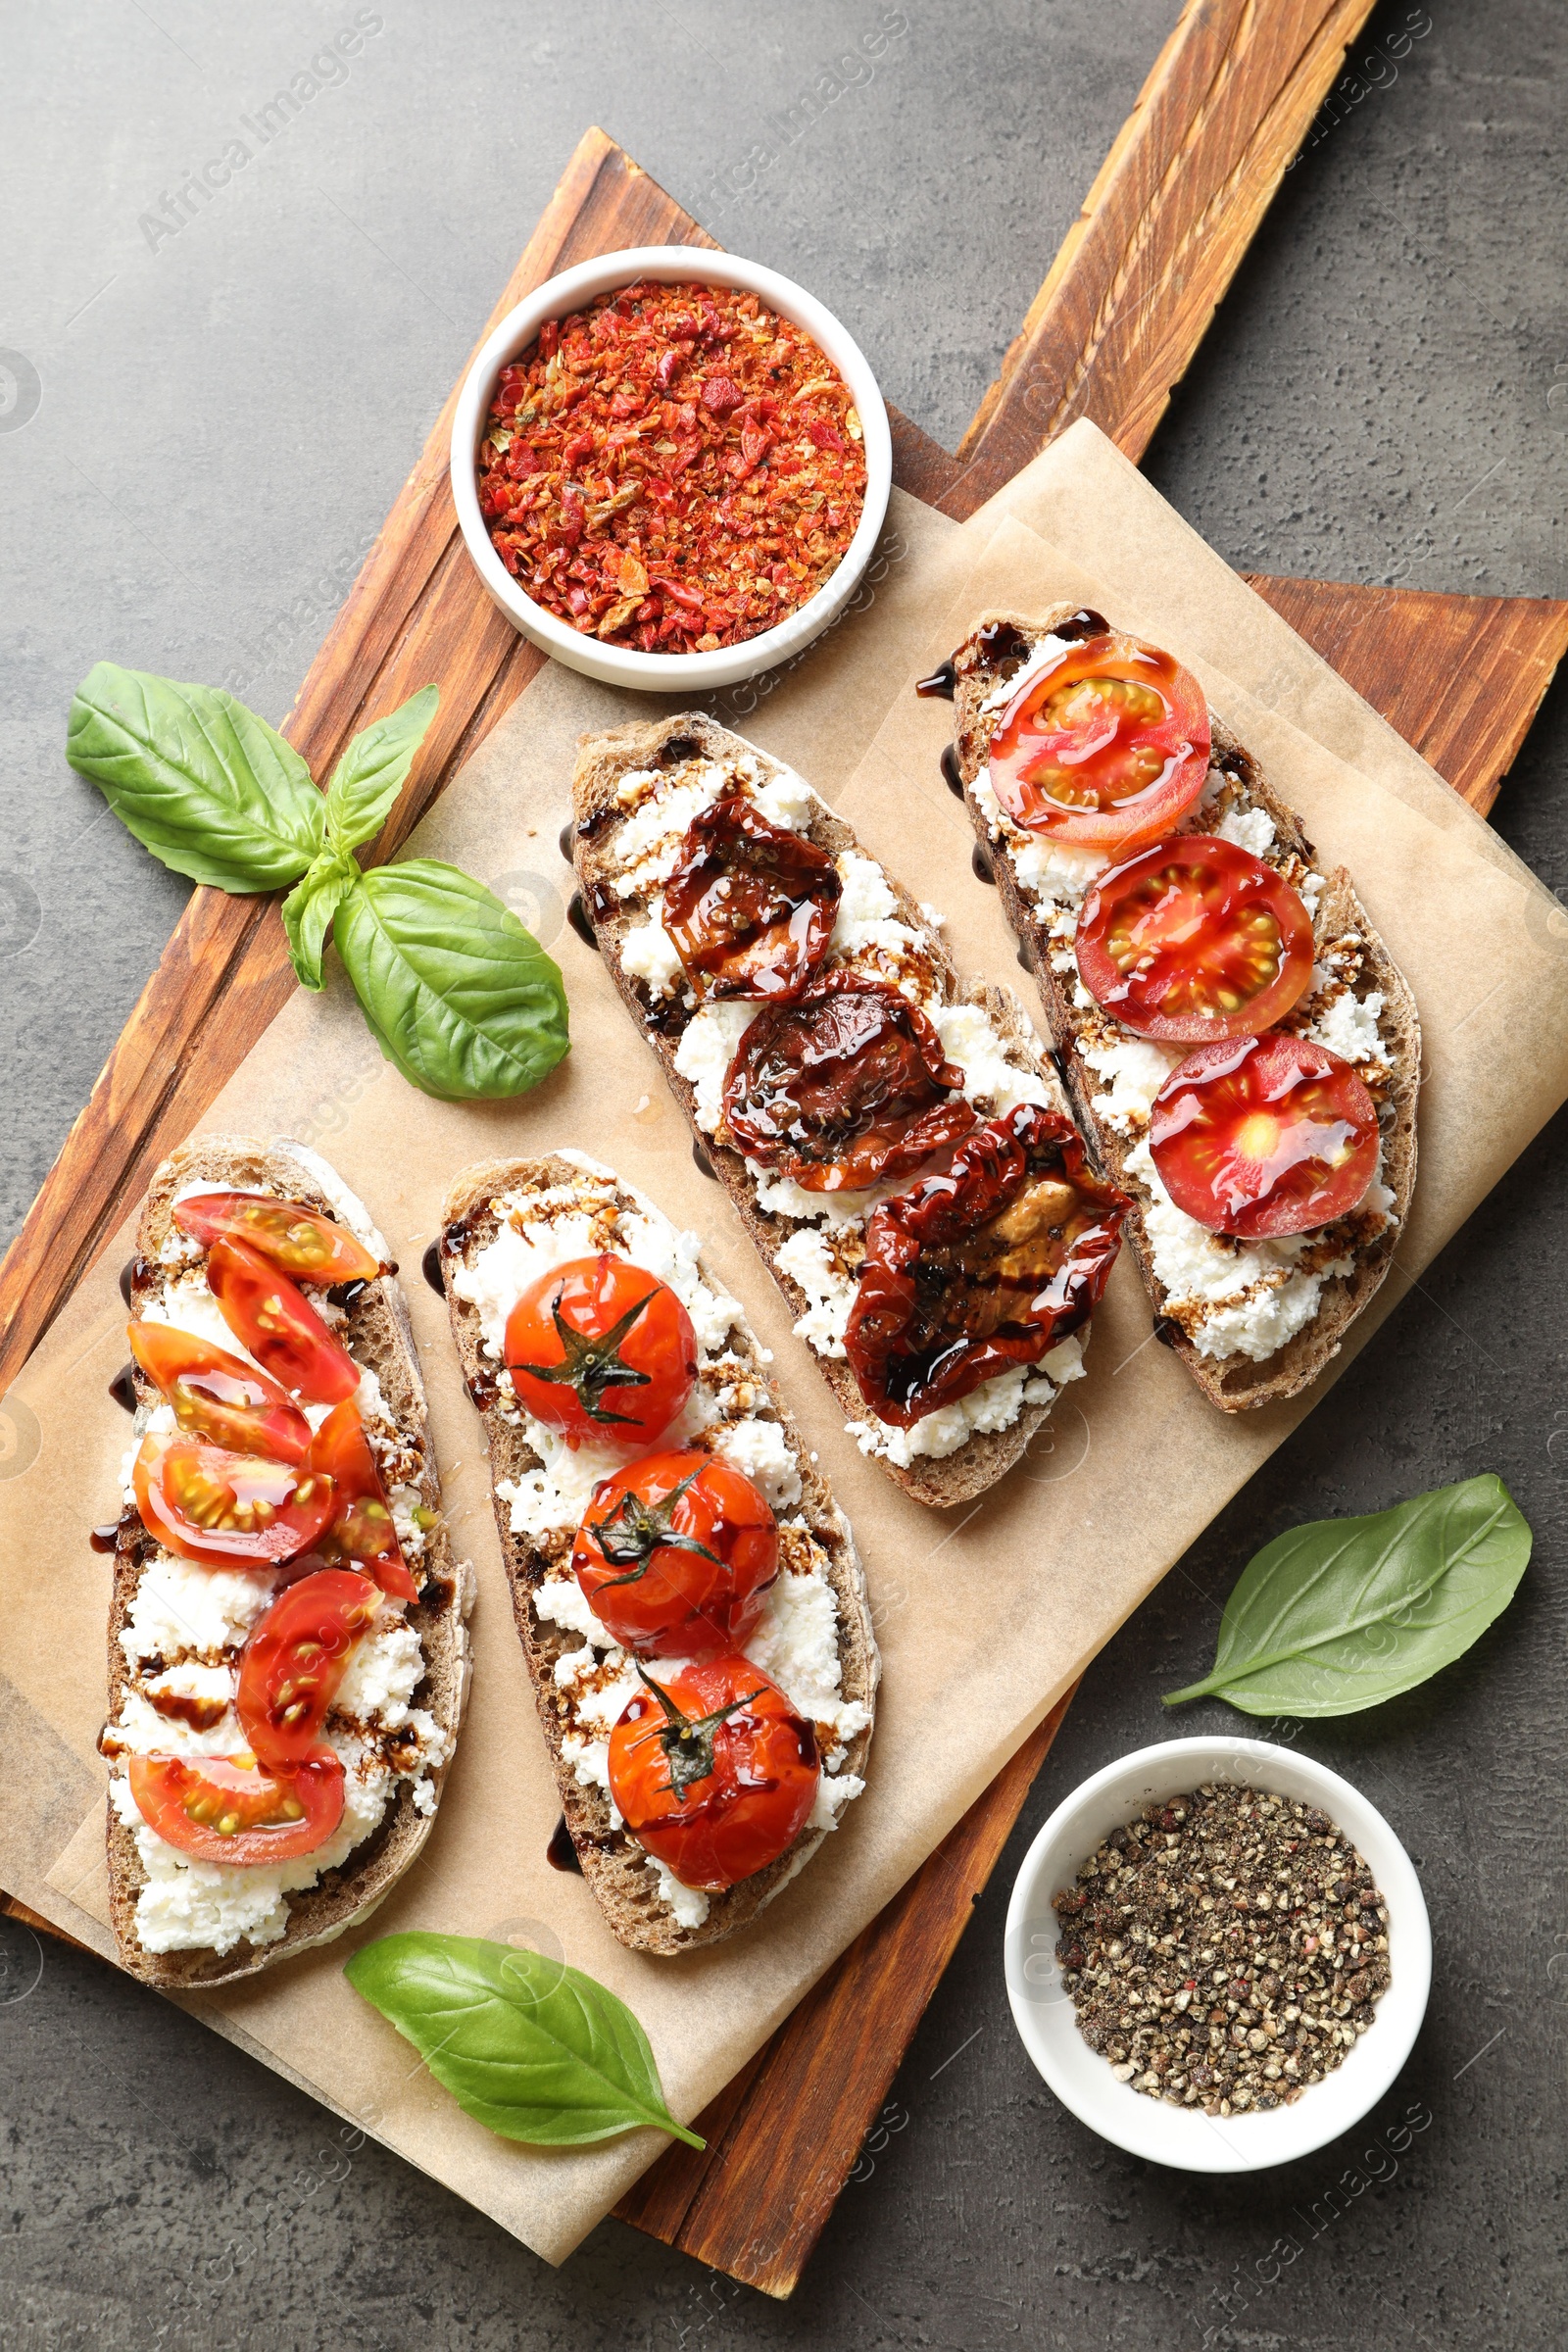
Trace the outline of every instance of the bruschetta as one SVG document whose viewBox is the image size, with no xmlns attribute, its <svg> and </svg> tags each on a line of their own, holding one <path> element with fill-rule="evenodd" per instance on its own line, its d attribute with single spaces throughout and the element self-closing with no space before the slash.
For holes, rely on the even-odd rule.
<svg viewBox="0 0 1568 2352">
<path fill-rule="evenodd" d="M 799 1873 L 863 1788 L 879 1665 L 854 1537 L 779 1396 L 739 1307 L 702 1263 L 697 1239 L 592 1157 L 566 1149 L 540 1158 L 480 1163 L 458 1178 L 446 1201 L 439 1257 L 464 1374 L 486 1430 L 498 1530 L 520 1641 L 574 1858 L 615 1936 L 631 1947 L 669 1957 L 744 1928 Z"/>
<path fill-rule="evenodd" d="M 1063 606 L 1035 617 L 989 612 L 925 690 L 955 698 L 956 739 L 944 767 L 971 815 L 982 859 L 1033 969 L 1075 1110 L 1099 1163 L 1133 1202 L 1127 1229 L 1165 1342 L 1214 1403 L 1231 1412 L 1293 1396 L 1316 1379 L 1388 1274 L 1415 1186 L 1421 1039 L 1415 1002 L 1344 869 L 1320 863 L 1299 820 L 1177 660 L 1113 628 L 1102 615 Z"/>
<path fill-rule="evenodd" d="M 120 1394 L 136 1415 L 113 1546 L 108 1720 L 99 1744 L 110 1765 L 108 1854 L 113 1924 L 124 1967 L 171 1990 L 225 1984 L 334 1937 L 372 1911 L 429 1836 L 454 1749 L 467 1685 L 472 1570 L 452 1561 L 418 1364 L 394 1264 L 368 1212 L 319 1155 L 298 1143 L 208 1138 L 185 1147 L 155 1173 L 124 1280 L 132 1359 Z"/>
<path fill-rule="evenodd" d="M 615 984 L 692 1123 L 702 1165 L 718 1179 L 786 1298 L 859 1446 L 921 1503 L 936 1507 L 973 1499 L 1018 1462 L 1065 1386 L 1081 1378 L 1091 1311 L 1116 1253 L 1121 1206 L 1082 1163 L 1059 1078 L 1011 991 L 960 978 L 942 940 L 939 913 L 916 903 L 795 771 L 697 712 L 583 739 L 574 777 L 572 848 L 586 917 Z M 903 1319 L 904 1348 L 869 1348 L 863 1273 L 876 1217 L 913 1183 L 932 1179 L 955 1155 L 987 1171 L 957 1231 L 918 1247 L 920 1313 Z M 995 1287 L 999 1218 L 1019 1229 L 1010 1249 L 1019 1280 Z M 1001 1299 L 1041 1301 L 995 1339 Z M 1034 1216 L 1034 1207 L 1072 1193 L 1067 1223 Z"/>
</svg>

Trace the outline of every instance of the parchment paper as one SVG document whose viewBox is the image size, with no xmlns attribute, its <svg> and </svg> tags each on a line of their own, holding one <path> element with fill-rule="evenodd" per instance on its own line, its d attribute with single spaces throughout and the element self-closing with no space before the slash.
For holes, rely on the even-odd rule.
<svg viewBox="0 0 1568 2352">
<path fill-rule="evenodd" d="M 861 1457 L 722 1194 L 696 1171 L 684 1122 L 597 960 L 564 921 L 570 880 L 557 851 L 576 733 L 648 709 L 554 668 L 530 689 L 421 825 L 413 853 L 454 858 L 506 895 L 562 961 L 570 997 L 574 1051 L 547 1083 L 514 1104 L 445 1106 L 414 1094 L 376 1054 L 339 972 L 321 998 L 297 995 L 225 1090 L 205 1126 L 313 1140 L 368 1201 L 403 1264 L 457 1544 L 479 1568 L 473 1698 L 439 1819 L 424 1854 L 373 1921 L 335 1946 L 184 2006 L 450 2185 L 553 2262 L 564 2258 L 664 2143 L 648 2132 L 591 2151 L 546 2153 L 505 2143 L 468 2121 L 341 1978 L 351 1949 L 399 1927 L 514 1935 L 591 1972 L 629 2000 L 648 2029 L 674 2112 L 694 2116 L 918 1865 L 1115 1628 L 1301 1416 L 1311 1399 L 1232 1420 L 1212 1409 L 1152 1334 L 1147 1299 L 1125 1259 L 1096 1319 L 1088 1380 L 1069 1391 L 1023 1464 L 977 1505 L 944 1515 L 921 1510 Z M 544 1847 L 559 1811 L 501 1574 L 476 1418 L 465 1397 L 442 1308 L 416 1271 L 451 1175 L 471 1158 L 567 1144 L 594 1151 L 704 1235 L 710 1264 L 743 1303 L 854 1525 L 867 1565 L 885 1673 L 867 1791 L 803 1877 L 737 1940 L 671 1964 L 623 1951 L 578 1880 L 549 1870 Z M 715 713 L 797 764 L 914 891 L 944 909 L 959 965 L 1013 983 L 1039 1017 L 995 896 L 970 874 L 968 825 L 936 767 L 952 714 L 907 691 L 985 605 L 1086 601 L 1173 648 L 1303 815 L 1325 858 L 1346 859 L 1417 995 L 1428 1046 L 1419 1186 L 1396 1270 L 1346 1348 L 1349 1356 L 1568 1093 L 1568 926 L 1552 897 L 1198 539 L 1093 428 L 1080 424 L 966 526 L 896 496 L 882 562 L 854 615 L 767 690 L 716 697 Z M 0 1409 L 0 1883 L 107 1954 L 99 1732 L 109 1566 L 85 1544 L 91 1523 L 111 1516 L 126 1423 L 105 1393 L 126 1350 L 117 1279 L 129 1230 L 84 1281 Z"/>
</svg>

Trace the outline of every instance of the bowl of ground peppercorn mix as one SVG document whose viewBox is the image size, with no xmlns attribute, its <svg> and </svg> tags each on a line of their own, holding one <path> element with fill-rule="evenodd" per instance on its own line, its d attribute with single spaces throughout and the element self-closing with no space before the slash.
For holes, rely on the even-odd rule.
<svg viewBox="0 0 1568 2352">
<path fill-rule="evenodd" d="M 527 638 L 564 663 L 613 685 L 687 696 L 745 679 L 795 656 L 843 612 L 874 551 L 891 492 L 892 451 L 887 414 L 869 367 L 851 335 L 817 300 L 775 272 L 735 257 L 677 246 L 612 253 L 559 274 L 510 313 L 486 341 L 461 390 L 453 426 L 451 481 L 462 535 L 487 593 Z"/>
<path fill-rule="evenodd" d="M 1031 2060 L 1063 2104 L 1101 2135 L 1130 2152 L 1174 2167 L 1214 2173 L 1257 2170 L 1310 2153 L 1353 2128 L 1389 2089 L 1408 2055 L 1425 2012 L 1431 1974 L 1431 1931 L 1416 1872 L 1389 1823 L 1349 1783 L 1310 1758 L 1263 1741 L 1220 1738 L 1177 1740 L 1139 1751 L 1093 1776 L 1056 1809 L 1033 1842 L 1011 1894 L 1004 1960 L 1012 2014 Z"/>
</svg>

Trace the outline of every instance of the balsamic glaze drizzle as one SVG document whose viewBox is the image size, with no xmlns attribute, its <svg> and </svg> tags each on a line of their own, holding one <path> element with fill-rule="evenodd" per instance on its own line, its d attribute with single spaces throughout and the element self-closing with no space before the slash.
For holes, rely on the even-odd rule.
<svg viewBox="0 0 1568 2352">
<path fill-rule="evenodd" d="M 583 1875 L 581 1863 L 563 1813 L 547 1844 L 547 1859 L 553 1868 L 562 1872 Z"/>
<path fill-rule="evenodd" d="M 597 937 L 587 912 L 581 890 L 573 893 L 568 906 L 567 918 L 571 928 L 587 947 L 597 953 L 599 949 Z"/>
</svg>

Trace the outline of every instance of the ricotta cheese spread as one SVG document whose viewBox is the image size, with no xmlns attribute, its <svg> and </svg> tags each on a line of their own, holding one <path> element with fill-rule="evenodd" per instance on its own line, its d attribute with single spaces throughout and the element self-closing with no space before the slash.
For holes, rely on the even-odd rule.
<svg viewBox="0 0 1568 2352">
<path fill-rule="evenodd" d="M 573 1449 L 521 1406 L 502 1366 L 507 1316 L 524 1286 L 568 1259 L 610 1250 L 666 1282 L 686 1308 L 698 1342 L 698 1378 L 688 1404 L 661 1445 L 668 1449 L 694 1446 L 720 1453 L 757 1484 L 780 1522 L 781 1568 L 742 1652 L 773 1679 L 816 1731 L 823 1771 L 808 1830 L 828 1831 L 865 1784 L 846 1768 L 848 1744 L 871 1721 L 867 1706 L 842 1696 L 839 1610 L 826 1553 L 801 1513 L 802 1470 L 766 1387 L 731 1342 L 742 1323 L 738 1303 L 703 1279 L 698 1235 L 677 1229 L 652 1201 L 618 1204 L 628 1188 L 586 1154 L 561 1152 L 579 1172 L 572 1182 L 536 1192 L 496 1197 L 496 1235 L 452 1273 L 452 1290 L 479 1314 L 481 1353 L 497 1368 L 498 1409 L 518 1426 L 539 1466 L 496 1485 L 514 1534 L 528 1538 L 545 1566 L 530 1602 L 540 1624 L 573 1640 L 551 1670 L 563 1712 L 562 1749 L 580 1786 L 604 1792 L 614 1829 L 623 1827 L 609 1791 L 608 1751 L 611 1729 L 640 1687 L 633 1661 L 595 1615 L 570 1569 L 572 1541 L 597 1482 L 626 1467 L 625 1449 L 585 1444 Z M 685 1886 L 660 1860 L 646 1858 L 658 1899 L 684 1929 L 702 1926 L 710 1908 L 706 1892 Z M 662 1680 L 679 1673 L 682 1660 L 660 1659 Z"/>
<path fill-rule="evenodd" d="M 633 770 L 618 790 L 634 813 L 615 836 L 616 894 L 645 902 L 642 918 L 622 935 L 621 959 L 655 1003 L 677 998 L 689 1014 L 675 1050 L 674 1068 L 693 1087 L 696 1122 L 710 1136 L 721 1130 L 723 1083 L 743 1036 L 760 1007 L 736 999 L 698 1003 L 663 925 L 661 884 L 673 868 L 683 828 L 724 789 L 750 797 L 775 823 L 806 828 L 822 807 L 799 777 L 749 750 L 727 762 L 691 760 L 667 770 Z M 963 1092 L 983 1117 L 1000 1116 L 1024 1102 L 1065 1108 L 1061 1094 L 997 1027 L 984 1005 L 951 1001 L 935 911 L 922 906 L 918 926 L 905 919 L 887 874 L 876 860 L 855 850 L 836 858 L 842 890 L 826 961 L 888 981 L 922 1006 L 939 1032 L 947 1056 L 964 1072 Z M 757 1204 L 780 1229 L 776 1262 L 808 1299 L 794 1329 L 820 1356 L 844 1357 L 843 1331 L 854 1297 L 866 1218 L 878 1201 L 907 1187 L 908 1177 L 855 1194 L 818 1195 L 753 1163 Z M 1051 1404 L 1065 1379 L 1082 1377 L 1081 1344 L 1068 1354 L 1057 1348 L 1044 1365 L 1004 1374 L 905 1431 L 872 1416 L 847 1425 L 863 1450 L 905 1467 L 917 1456 L 945 1458 L 980 1431 L 1009 1427 L 1026 1404 Z M 1057 852 L 1079 885 L 1103 862 Z"/>
<path fill-rule="evenodd" d="M 1090 1097 L 1096 1115 L 1129 1146 L 1123 1173 L 1139 1200 L 1152 1271 L 1169 1316 L 1204 1357 L 1266 1360 L 1312 1321 L 1327 1281 L 1353 1273 L 1356 1250 L 1384 1232 L 1394 1215 L 1394 1196 L 1379 1175 L 1355 1212 L 1317 1232 L 1245 1244 L 1212 1233 L 1177 1209 L 1158 1179 L 1146 1141 L 1154 1097 L 1185 1053 L 1139 1037 L 1097 1004 L 1078 980 L 1073 942 L 1084 899 L 1112 858 L 1030 834 L 1013 823 L 1003 808 L 985 766 L 967 789 L 995 848 L 1006 858 L 1023 895 L 1046 931 L 1052 972 L 1073 994 L 1077 1055 L 1101 1088 Z M 1283 1024 L 1351 1061 L 1381 1107 L 1392 1073 L 1391 1054 L 1378 1025 L 1386 1001 L 1360 983 L 1363 943 L 1353 930 L 1327 937 L 1320 911 L 1328 878 L 1277 839 L 1275 820 L 1250 795 L 1244 775 L 1220 762 L 1211 765 L 1200 803 L 1176 830 L 1211 833 L 1261 858 L 1298 892 L 1318 932 L 1310 989 Z M 1059 651 L 1059 641 L 1046 637 L 1020 668 L 983 698 L 979 723 L 992 722 L 1024 682 Z"/>
<path fill-rule="evenodd" d="M 310 1889 L 374 1834 L 403 1783 L 420 1813 L 434 1812 L 437 1792 L 428 1775 L 451 1754 L 452 1738 L 429 1711 L 414 1703 L 426 1669 L 418 1633 L 390 1607 L 356 1645 L 321 1735 L 345 1764 L 345 1806 L 332 1838 L 310 1854 L 276 1866 L 204 1863 L 160 1838 L 135 1807 L 123 1760 L 128 1754 L 234 1755 L 249 1745 L 233 1708 L 242 1644 L 287 1581 L 278 1571 L 210 1569 L 158 1548 L 145 1559 L 119 1637 L 124 1671 L 102 1746 L 112 1763 L 110 1801 L 132 1837 L 145 1879 L 136 1900 L 136 1936 L 150 1953 L 204 1948 L 222 1955 L 243 1939 L 262 1947 L 286 1934 L 289 1892 Z M 422 1500 L 422 1456 L 404 1443 L 372 1369 L 365 1367 L 356 1400 L 381 1472 L 407 1561 L 414 1571 L 426 1538 L 412 1516 Z M 137 1300 L 140 1315 L 209 1341 L 247 1362 L 255 1361 L 224 1321 L 204 1274 L 205 1251 L 162 1251 L 156 1292 Z M 297 1150 L 336 1214 L 385 1261 L 390 1252 L 359 1202 L 316 1154 Z M 122 1480 L 127 1502 L 134 1503 L 129 1469 L 144 1435 L 175 1428 L 172 1407 L 139 1407 Z M 224 1706 L 223 1713 L 205 1730 L 186 1720 L 192 1699 Z M 342 1315 L 318 1292 L 312 1299 L 326 1320 L 341 1323 Z M 183 1185 L 174 1199 L 215 1189 L 210 1181 Z M 305 1406 L 307 1417 L 318 1427 L 329 1407 Z"/>
</svg>

